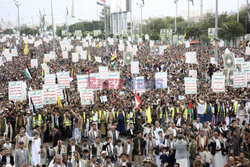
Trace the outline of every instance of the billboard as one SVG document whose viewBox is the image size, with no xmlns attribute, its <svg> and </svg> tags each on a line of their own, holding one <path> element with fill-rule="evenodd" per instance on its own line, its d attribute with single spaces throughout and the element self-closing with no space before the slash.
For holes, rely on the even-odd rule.
<svg viewBox="0 0 250 167">
<path fill-rule="evenodd" d="M 127 0 L 111 0 L 110 3 L 111 14 L 112 13 L 126 12 L 127 10 Z"/>
</svg>

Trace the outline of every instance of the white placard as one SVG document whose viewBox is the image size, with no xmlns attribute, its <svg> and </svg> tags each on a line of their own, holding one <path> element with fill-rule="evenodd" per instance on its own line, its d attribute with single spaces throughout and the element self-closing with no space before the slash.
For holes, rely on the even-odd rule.
<svg viewBox="0 0 250 167">
<path fill-rule="evenodd" d="M 28 93 L 29 101 L 29 105 L 32 110 L 32 105 L 31 100 L 32 98 L 32 101 L 36 110 L 37 109 L 43 108 L 43 103 L 42 99 L 43 95 L 42 96 L 43 91 L 41 90 L 32 90 L 34 91 L 29 91 Z"/>
<path fill-rule="evenodd" d="M 196 78 L 197 76 L 197 70 L 189 70 L 189 77 L 193 77 Z"/>
<path fill-rule="evenodd" d="M 80 89 L 80 94 L 81 104 L 84 105 L 88 105 L 93 104 L 94 100 L 93 91 L 91 90 L 82 89 L 81 91 Z"/>
<path fill-rule="evenodd" d="M 43 85 L 43 103 L 44 105 L 51 104 L 56 104 L 57 102 L 57 85 Z"/>
<path fill-rule="evenodd" d="M 68 51 L 62 51 L 63 59 L 68 59 Z"/>
<path fill-rule="evenodd" d="M 38 68 L 38 60 L 36 59 L 31 59 L 31 68 Z"/>
<path fill-rule="evenodd" d="M 60 88 L 70 88 L 70 84 L 69 77 L 69 75 L 70 77 L 69 72 L 60 72 L 56 73 L 58 81 L 58 86 L 59 84 Z"/>
<path fill-rule="evenodd" d="M 47 85 L 54 85 L 56 81 L 56 77 L 55 74 L 46 74 L 45 76 L 45 80 L 44 84 Z"/>
<path fill-rule="evenodd" d="M 187 52 L 185 53 L 186 63 L 193 64 L 198 64 L 197 57 L 196 56 L 196 52 Z"/>
<path fill-rule="evenodd" d="M 167 88 L 167 72 L 157 72 L 159 73 L 155 73 L 155 87 L 156 89 L 163 88 Z"/>
<path fill-rule="evenodd" d="M 233 87 L 236 88 L 247 87 L 247 80 L 246 76 L 244 72 L 234 72 Z"/>
<path fill-rule="evenodd" d="M 78 53 L 72 53 L 72 62 L 75 62 L 73 63 L 79 62 L 79 57 Z"/>
<path fill-rule="evenodd" d="M 109 78 L 109 72 L 108 67 L 100 66 L 99 67 L 99 72 L 100 74 L 102 79 L 105 80 Z"/>
<path fill-rule="evenodd" d="M 137 61 L 132 61 L 131 64 L 131 73 L 134 74 L 139 74 L 139 62 Z"/>
<path fill-rule="evenodd" d="M 224 92 L 225 92 L 225 76 L 223 75 L 213 75 L 212 78 L 212 88 L 213 92 L 217 93 Z"/>
<path fill-rule="evenodd" d="M 185 94 L 196 94 L 197 92 L 197 83 L 196 78 L 190 77 L 186 77 L 185 79 L 184 77 L 185 89 Z"/>
</svg>

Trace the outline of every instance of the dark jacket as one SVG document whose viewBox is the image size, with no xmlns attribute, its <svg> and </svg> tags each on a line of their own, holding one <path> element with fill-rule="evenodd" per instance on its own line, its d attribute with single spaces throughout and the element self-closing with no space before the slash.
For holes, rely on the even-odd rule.
<svg viewBox="0 0 250 167">
<path fill-rule="evenodd" d="M 134 145 L 133 154 L 135 155 L 139 155 L 139 149 L 138 151 L 139 147 L 138 142 L 138 137 L 136 137 L 136 139 L 135 137 L 133 141 Z M 141 155 L 143 155 L 143 151 L 145 147 L 145 143 L 146 144 L 144 140 L 142 139 L 144 138 L 140 138 L 140 149 Z"/>
<path fill-rule="evenodd" d="M 3 155 L 1 165 L 3 165 L 7 163 L 6 155 Z M 13 167 L 14 163 L 14 158 L 11 154 L 10 156 L 10 163 Z"/>
</svg>

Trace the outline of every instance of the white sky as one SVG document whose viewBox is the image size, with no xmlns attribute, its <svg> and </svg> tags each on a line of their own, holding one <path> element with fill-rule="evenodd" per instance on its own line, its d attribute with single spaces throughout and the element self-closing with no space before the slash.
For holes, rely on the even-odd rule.
<svg viewBox="0 0 250 167">
<path fill-rule="evenodd" d="M 19 0 L 21 3 L 20 12 L 21 24 L 25 23 L 31 25 L 33 18 L 33 23 L 36 24 L 39 22 L 39 9 L 45 10 L 46 16 L 46 22 L 51 23 L 51 15 L 50 0 Z M 143 18 L 162 16 L 175 16 L 175 7 L 174 0 L 145 0 L 145 6 L 143 9 Z M 97 0 L 75 0 L 75 12 L 76 20 L 80 19 L 83 20 L 97 20 L 97 13 L 101 8 L 96 5 Z M 15 6 L 13 0 L 0 0 L 0 19 L 2 18 L 6 21 L 17 22 L 17 11 Z M 68 6 L 69 11 L 71 14 L 71 4 L 72 0 L 53 0 L 54 10 L 54 19 L 56 24 L 65 22 L 66 6 Z M 237 11 L 237 4 L 238 0 L 219 0 L 219 12 L 227 11 L 229 13 Z M 205 13 L 208 11 L 215 11 L 215 0 L 203 0 L 204 7 L 202 12 Z M 136 3 L 141 3 L 141 0 L 132 0 L 133 8 L 133 15 L 134 19 L 140 19 L 140 10 Z M 178 5 L 178 9 L 179 15 L 187 10 L 188 0 L 179 0 Z M 200 11 L 200 0 L 194 0 L 194 6 L 190 5 L 190 10 Z M 247 0 L 239 0 L 239 6 L 245 5 Z"/>
</svg>

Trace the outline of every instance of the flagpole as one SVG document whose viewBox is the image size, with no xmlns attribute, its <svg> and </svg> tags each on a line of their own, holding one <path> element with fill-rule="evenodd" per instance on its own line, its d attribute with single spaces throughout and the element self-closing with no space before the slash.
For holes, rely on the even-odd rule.
<svg viewBox="0 0 250 167">
<path fill-rule="evenodd" d="M 53 9 L 53 5 L 52 0 L 51 1 L 51 12 L 52 20 L 52 24 L 53 38 L 53 46 L 52 44 L 53 48 L 53 52 L 55 49 L 55 37 L 54 26 L 54 22 Z"/>
<path fill-rule="evenodd" d="M 19 37 L 20 38 L 21 32 L 20 21 L 19 8 L 21 5 L 21 3 L 16 0 L 12 0 L 15 2 L 15 5 L 17 8 L 18 21 L 18 25 Z M 19 44 L 20 46 L 20 41 Z M 19 39 L 19 40 L 20 40 L 21 39 Z"/>
</svg>

